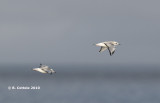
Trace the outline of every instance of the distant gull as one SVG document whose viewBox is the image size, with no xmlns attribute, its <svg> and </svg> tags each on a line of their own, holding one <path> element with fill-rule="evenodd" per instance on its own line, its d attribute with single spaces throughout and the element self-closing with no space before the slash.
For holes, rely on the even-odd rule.
<svg viewBox="0 0 160 103">
<path fill-rule="evenodd" d="M 37 71 L 43 73 L 50 73 L 48 74 L 56 73 L 54 70 L 45 65 L 40 64 L 39 68 L 33 68 L 34 71 Z"/>
<path fill-rule="evenodd" d="M 103 42 L 95 44 L 96 46 L 100 46 L 101 47 L 99 52 L 102 52 L 106 50 L 107 48 L 109 51 L 111 57 L 114 53 L 117 45 L 121 45 L 117 42 L 115 41 L 105 41 L 107 42 Z"/>
</svg>

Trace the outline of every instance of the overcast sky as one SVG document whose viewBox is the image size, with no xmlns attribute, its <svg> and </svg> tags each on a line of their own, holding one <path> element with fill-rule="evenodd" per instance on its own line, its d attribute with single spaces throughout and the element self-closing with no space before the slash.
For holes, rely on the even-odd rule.
<svg viewBox="0 0 160 103">
<path fill-rule="evenodd" d="M 47 62 L 54 63 L 123 63 L 121 64 L 130 63 L 145 63 L 158 64 L 160 61 L 160 48 L 159 44 L 160 36 L 160 0 L 1 0 L 0 3 L 0 63 L 49 63 Z M 109 55 L 108 50 L 101 53 L 98 52 L 100 48 L 92 45 L 96 43 L 110 40 L 114 40 L 118 42 L 123 45 L 118 46 L 114 55 L 112 56 Z"/>
</svg>

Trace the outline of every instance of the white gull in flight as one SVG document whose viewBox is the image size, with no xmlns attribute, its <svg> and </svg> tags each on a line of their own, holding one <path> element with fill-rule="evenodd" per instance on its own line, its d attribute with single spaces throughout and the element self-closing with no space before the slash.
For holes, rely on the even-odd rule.
<svg viewBox="0 0 160 103">
<path fill-rule="evenodd" d="M 56 73 L 54 70 L 45 65 L 40 64 L 39 68 L 33 68 L 34 71 L 37 71 L 43 73 L 50 73 L 48 74 Z"/>
<path fill-rule="evenodd" d="M 95 44 L 96 46 L 100 46 L 101 47 L 99 52 L 102 52 L 106 50 L 107 48 L 109 51 L 111 57 L 114 53 L 117 45 L 121 45 L 117 42 L 115 41 L 105 41 L 107 42 L 103 42 Z"/>
</svg>

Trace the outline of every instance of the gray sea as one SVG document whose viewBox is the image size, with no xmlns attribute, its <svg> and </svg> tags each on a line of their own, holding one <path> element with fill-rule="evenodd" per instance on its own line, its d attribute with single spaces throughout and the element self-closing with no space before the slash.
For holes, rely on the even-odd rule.
<svg viewBox="0 0 160 103">
<path fill-rule="evenodd" d="M 32 64 L 23 64 L 19 65 L 13 64 L 4 64 L 0 66 L 0 103 L 160 103 L 160 66 L 156 65 L 114 65 L 109 64 L 104 65 L 88 64 L 82 65 L 84 64 L 79 64 L 75 65 L 69 64 L 59 65 L 61 64 L 49 64 L 57 73 L 53 75 L 46 74 L 42 74 L 31 69 L 40 65 Z"/>
</svg>

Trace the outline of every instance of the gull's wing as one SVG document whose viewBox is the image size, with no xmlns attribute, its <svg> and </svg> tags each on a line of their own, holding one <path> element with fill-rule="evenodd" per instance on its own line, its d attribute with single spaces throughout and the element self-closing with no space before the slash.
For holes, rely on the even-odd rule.
<svg viewBox="0 0 160 103">
<path fill-rule="evenodd" d="M 106 47 L 101 47 L 99 52 L 102 52 L 106 50 L 108 48 Z"/>
<path fill-rule="evenodd" d="M 116 48 L 115 47 L 115 46 L 109 43 L 104 43 L 108 49 L 111 56 L 114 54 Z"/>
<path fill-rule="evenodd" d="M 37 70 L 42 73 L 46 73 L 48 72 L 41 69 Z"/>
<path fill-rule="evenodd" d="M 49 70 L 49 67 L 45 65 L 42 65 L 41 68 L 42 70 L 47 71 Z"/>
<path fill-rule="evenodd" d="M 48 66 L 44 65 L 42 65 L 41 68 L 50 68 Z"/>
<path fill-rule="evenodd" d="M 48 73 L 40 68 L 33 68 L 34 71 L 37 71 L 43 73 Z"/>
<path fill-rule="evenodd" d="M 112 56 L 114 53 L 116 48 L 113 46 L 111 47 L 109 47 L 110 55 Z"/>
</svg>

